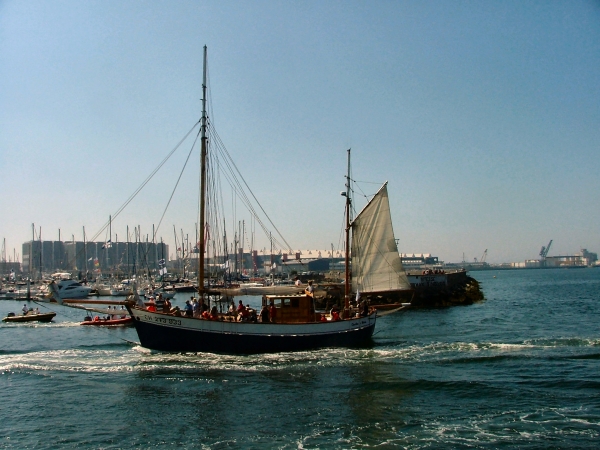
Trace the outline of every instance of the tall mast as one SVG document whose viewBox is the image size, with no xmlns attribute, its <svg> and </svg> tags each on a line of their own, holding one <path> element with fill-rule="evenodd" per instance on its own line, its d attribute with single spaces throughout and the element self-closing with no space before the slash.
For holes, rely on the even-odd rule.
<svg viewBox="0 0 600 450">
<path fill-rule="evenodd" d="M 346 243 L 345 256 L 345 309 L 348 310 L 350 306 L 350 211 L 351 207 L 350 190 L 350 159 L 351 149 L 347 149 L 347 155 L 348 163 L 347 172 L 346 191 L 345 195 L 346 199 L 346 233 L 345 239 Z"/>
<path fill-rule="evenodd" d="M 33 249 L 35 238 L 35 226 L 33 222 L 32 224 L 32 239 L 30 249 L 29 269 L 30 279 L 33 279 Z"/>
<path fill-rule="evenodd" d="M 42 253 L 43 248 L 42 241 L 42 227 L 40 227 L 40 280 L 43 278 L 42 273 L 42 260 L 43 262 Z"/>
<path fill-rule="evenodd" d="M 39 266 L 40 280 L 43 278 L 42 273 L 42 268 L 43 254 L 42 249 L 43 251 L 42 238 L 42 229 L 40 225 L 39 239 L 40 245 L 39 262 Z"/>
<path fill-rule="evenodd" d="M 111 263 L 109 255 L 109 249 L 111 244 L 112 226 L 112 216 L 109 215 L 109 238 L 106 244 L 106 262 L 108 270 L 112 273 L 110 269 L 110 263 Z"/>
<path fill-rule="evenodd" d="M 87 280 L 88 267 L 87 252 L 86 237 L 85 232 L 85 228 L 84 226 L 82 227 L 83 231 L 83 243 L 84 249 L 85 273 L 84 278 Z"/>
<path fill-rule="evenodd" d="M 240 275 L 243 274 L 245 268 L 244 265 L 244 247 L 245 227 L 245 221 L 242 221 L 242 229 L 240 238 L 241 242 L 240 253 L 240 267 L 241 265 Z"/>
<path fill-rule="evenodd" d="M 199 294 L 203 295 L 204 289 L 204 268 L 205 238 L 205 200 L 207 188 L 206 183 L 206 168 L 207 148 L 206 125 L 206 85 L 207 47 L 204 45 L 203 66 L 202 99 L 201 137 L 201 164 L 200 219 L 199 254 L 198 263 L 199 267 L 198 274 L 198 288 Z"/>
</svg>

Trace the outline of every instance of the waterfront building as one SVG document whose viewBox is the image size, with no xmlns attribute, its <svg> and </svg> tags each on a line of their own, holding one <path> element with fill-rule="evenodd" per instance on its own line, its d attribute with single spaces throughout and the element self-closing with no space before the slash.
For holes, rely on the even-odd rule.
<svg viewBox="0 0 600 450">
<path fill-rule="evenodd" d="M 413 254 L 405 253 L 400 254 L 402 264 L 405 269 L 422 267 L 425 266 L 431 266 L 440 264 L 438 257 L 433 256 L 430 254 L 421 253 L 419 254 L 411 253 Z"/>
<path fill-rule="evenodd" d="M 42 241 L 37 240 L 22 243 L 22 271 L 31 276 L 40 277 L 42 273 L 50 273 L 58 271 L 76 271 L 90 274 L 94 273 L 118 271 L 124 273 L 149 270 L 153 272 L 157 270 L 161 259 L 166 259 L 168 254 L 168 245 L 161 243 L 139 242 L 117 242 L 113 243 L 72 241 Z"/>
</svg>

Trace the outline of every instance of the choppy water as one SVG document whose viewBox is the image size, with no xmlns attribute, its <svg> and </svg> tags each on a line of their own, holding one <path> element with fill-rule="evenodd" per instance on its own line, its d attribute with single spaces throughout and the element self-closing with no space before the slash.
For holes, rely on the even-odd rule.
<svg viewBox="0 0 600 450">
<path fill-rule="evenodd" d="M 0 448 L 16 448 L 287 448 L 598 448 L 600 429 L 600 269 L 572 270 L 527 270 L 472 273 L 481 283 L 487 301 L 473 306 L 431 310 L 414 310 L 379 318 L 372 348 L 359 350 L 327 350 L 298 353 L 252 356 L 153 353 L 127 342 L 138 340 L 134 329 L 101 330 L 77 325 L 84 313 L 57 306 L 54 324 L 0 324 Z M 19 310 L 23 302 L 0 301 L 0 315 Z"/>
</svg>

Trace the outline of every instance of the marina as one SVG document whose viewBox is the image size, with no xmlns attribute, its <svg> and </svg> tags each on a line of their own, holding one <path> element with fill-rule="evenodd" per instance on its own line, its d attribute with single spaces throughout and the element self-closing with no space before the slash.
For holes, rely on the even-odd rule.
<svg viewBox="0 0 600 450">
<path fill-rule="evenodd" d="M 252 355 L 224 355 L 204 353 L 166 353 L 149 351 L 139 346 L 135 329 L 126 327 L 107 328 L 79 326 L 86 312 L 47 303 L 57 315 L 52 323 L 0 324 L 3 346 L 0 356 L 0 377 L 4 394 L 0 418 L 0 435 L 8 448 L 111 448 L 178 446 L 190 448 L 210 447 L 347 448 L 381 447 L 424 448 L 595 448 L 600 431 L 600 413 L 596 375 L 600 369 L 598 326 L 600 271 L 594 269 L 573 271 L 551 269 L 540 271 L 475 272 L 487 300 L 465 307 L 408 310 L 380 317 L 370 347 L 359 349 L 331 349 Z M 0 301 L 0 316 L 23 307 L 21 301 Z M 173 304 L 182 307 L 190 295 L 176 294 Z M 82 416 L 89 422 L 102 423 L 102 429 L 79 425 Z M 247 297 L 250 307 L 260 308 L 261 297 Z M 28 425 L 27 433 L 20 430 L 24 419 Z"/>
<path fill-rule="evenodd" d="M 2 168 L 0 212 L 0 449 L 328 449 L 478 450 L 527 449 L 596 449 L 600 440 L 600 228 L 600 159 L 596 156 L 600 139 L 600 23 L 595 2 L 242 2 L 96 2 L 1 2 L 0 164 Z"/>
</svg>

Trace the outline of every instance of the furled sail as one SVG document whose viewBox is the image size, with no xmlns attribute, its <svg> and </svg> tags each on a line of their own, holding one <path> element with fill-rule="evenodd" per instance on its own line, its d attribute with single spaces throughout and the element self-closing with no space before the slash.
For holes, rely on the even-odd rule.
<svg viewBox="0 0 600 450">
<path fill-rule="evenodd" d="M 393 231 L 386 182 L 372 199 L 358 215 L 352 223 L 352 244 L 351 248 L 352 266 L 352 288 L 353 292 L 368 293 L 407 290 L 411 288 L 410 284 L 402 266 Z"/>
</svg>

